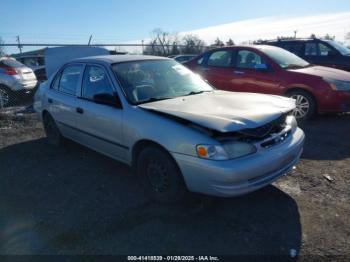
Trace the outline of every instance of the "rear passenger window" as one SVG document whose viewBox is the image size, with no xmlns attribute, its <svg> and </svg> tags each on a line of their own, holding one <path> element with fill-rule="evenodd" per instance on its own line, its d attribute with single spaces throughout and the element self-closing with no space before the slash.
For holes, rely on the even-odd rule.
<svg viewBox="0 0 350 262">
<path fill-rule="evenodd" d="M 59 88 L 58 86 L 59 91 L 67 94 L 74 95 L 76 94 L 77 86 L 78 88 L 79 79 L 83 69 L 83 65 L 70 65 L 72 66 L 67 66 L 63 71 L 61 75 L 59 83 Z"/>
<path fill-rule="evenodd" d="M 305 55 L 308 56 L 316 56 L 318 55 L 317 50 L 317 44 L 315 43 L 306 43 L 305 46 Z"/>
<path fill-rule="evenodd" d="M 285 43 L 287 44 L 283 44 L 281 47 L 299 56 L 302 55 L 303 49 L 303 43 Z"/>
<path fill-rule="evenodd" d="M 108 94 L 113 95 L 114 93 L 113 88 L 112 88 L 107 76 L 106 72 L 103 68 L 96 66 L 87 66 L 84 75 L 83 79 L 82 92 L 82 97 L 87 99 L 92 100 L 96 94 Z"/>
<path fill-rule="evenodd" d="M 320 56 L 328 56 L 332 51 L 329 47 L 321 43 L 319 43 L 319 50 Z"/>
<path fill-rule="evenodd" d="M 218 51 L 214 52 L 209 56 L 208 61 L 208 66 L 225 67 L 230 67 L 232 63 L 232 51 L 226 50 L 222 50 L 224 51 Z"/>
<path fill-rule="evenodd" d="M 256 69 L 258 65 L 265 64 L 266 64 L 264 60 L 257 54 L 251 51 L 245 50 L 240 50 L 237 55 L 236 62 L 236 67 L 240 68 L 249 69 Z"/>
</svg>

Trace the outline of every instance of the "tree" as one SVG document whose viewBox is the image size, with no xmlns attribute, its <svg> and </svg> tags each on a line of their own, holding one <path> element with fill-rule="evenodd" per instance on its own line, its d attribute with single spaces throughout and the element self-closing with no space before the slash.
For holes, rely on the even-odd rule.
<svg viewBox="0 0 350 262">
<path fill-rule="evenodd" d="M 227 46 L 231 46 L 235 45 L 234 41 L 230 38 L 226 43 Z"/>
<path fill-rule="evenodd" d="M 329 40 L 335 40 L 335 36 L 331 36 L 327 33 L 324 37 L 324 39 Z"/>
<path fill-rule="evenodd" d="M 155 28 L 152 32 L 151 40 L 150 41 L 145 49 L 143 53 L 145 54 L 163 56 L 168 56 L 172 54 L 172 52 L 175 52 L 175 55 L 179 53 L 177 49 L 176 43 L 179 42 L 178 39 L 178 35 L 176 34 L 171 34 L 159 28 Z"/>
<path fill-rule="evenodd" d="M 346 41 L 347 40 L 350 40 L 350 32 L 348 32 L 345 36 Z"/>
<path fill-rule="evenodd" d="M 190 54 L 198 54 L 204 51 L 205 49 L 205 42 L 196 36 L 191 34 L 186 34 L 182 39 L 183 47 L 181 48 L 183 53 Z"/>
<path fill-rule="evenodd" d="M 225 45 L 223 41 L 222 41 L 217 37 L 213 44 L 210 46 L 217 47 L 223 47 Z"/>
</svg>

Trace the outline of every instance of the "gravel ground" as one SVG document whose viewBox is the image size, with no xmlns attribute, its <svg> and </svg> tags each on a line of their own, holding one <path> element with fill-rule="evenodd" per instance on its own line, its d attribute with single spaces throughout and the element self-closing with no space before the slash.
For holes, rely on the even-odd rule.
<svg viewBox="0 0 350 262">
<path fill-rule="evenodd" d="M 301 161 L 295 170 L 272 185 L 252 194 L 232 199 L 213 198 L 192 194 L 183 205 L 158 205 L 147 201 L 140 191 L 136 178 L 126 166 L 72 142 L 61 148 L 51 147 L 46 141 L 42 126 L 30 112 L 23 111 L 16 115 L 3 110 L 0 117 L 0 254 L 110 254 L 137 255 L 175 254 L 246 255 L 268 255 L 278 259 L 295 257 L 301 261 L 321 260 L 339 260 L 349 261 L 350 257 L 350 115 L 334 115 L 320 116 L 308 122 L 303 128 L 307 136 L 305 148 Z"/>
</svg>

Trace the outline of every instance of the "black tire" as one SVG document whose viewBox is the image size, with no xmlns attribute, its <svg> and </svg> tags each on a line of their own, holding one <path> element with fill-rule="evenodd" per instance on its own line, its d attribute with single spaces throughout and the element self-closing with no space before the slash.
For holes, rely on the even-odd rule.
<svg viewBox="0 0 350 262">
<path fill-rule="evenodd" d="M 64 139 L 59 130 L 54 120 L 50 114 L 49 113 L 45 113 L 43 117 L 43 123 L 45 132 L 49 143 L 54 146 L 60 146 L 63 142 Z"/>
<path fill-rule="evenodd" d="M 297 107 L 295 111 L 293 113 L 297 120 L 297 121 L 301 123 L 313 117 L 316 112 L 316 103 L 314 98 L 311 94 L 306 91 L 302 90 L 292 90 L 285 95 L 289 97 L 296 99 L 296 103 Z"/>
<path fill-rule="evenodd" d="M 8 107 L 14 105 L 15 105 L 15 98 L 12 91 L 7 86 L 1 85 L 0 86 L 0 108 L 4 107 Z"/>
<path fill-rule="evenodd" d="M 153 200 L 160 203 L 174 203 L 181 202 L 187 194 L 187 190 L 181 173 L 178 167 L 172 158 L 162 149 L 155 146 L 150 146 L 142 150 L 138 156 L 136 164 L 136 172 L 141 185 L 148 196 Z"/>
</svg>

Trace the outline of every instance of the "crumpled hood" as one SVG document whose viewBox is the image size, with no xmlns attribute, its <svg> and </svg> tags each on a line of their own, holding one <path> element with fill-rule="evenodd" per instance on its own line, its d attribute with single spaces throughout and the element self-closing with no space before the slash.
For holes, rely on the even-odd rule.
<svg viewBox="0 0 350 262">
<path fill-rule="evenodd" d="M 320 66 L 313 66 L 309 67 L 305 67 L 307 68 L 288 70 L 291 71 L 312 75 L 322 77 L 338 80 L 345 81 L 350 81 L 350 73 L 346 71 L 328 67 Z"/>
<path fill-rule="evenodd" d="M 250 128 L 258 127 L 276 119 L 283 113 L 289 112 L 295 108 L 295 100 L 279 96 L 258 94 L 254 93 L 245 93 L 221 91 L 214 91 L 200 94 L 153 102 L 139 105 L 141 108 L 175 116 L 192 122 L 204 127 L 222 132 L 230 132 Z"/>
</svg>

